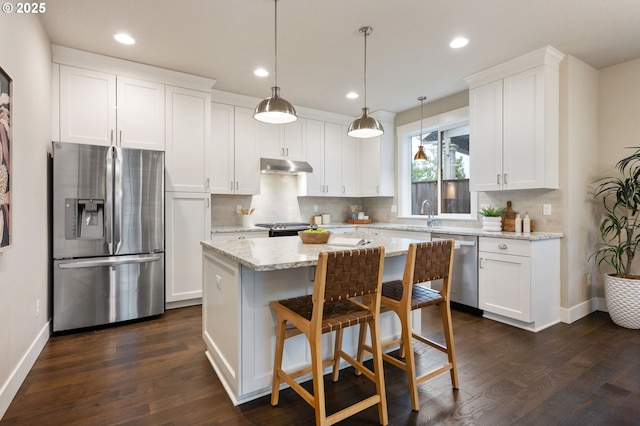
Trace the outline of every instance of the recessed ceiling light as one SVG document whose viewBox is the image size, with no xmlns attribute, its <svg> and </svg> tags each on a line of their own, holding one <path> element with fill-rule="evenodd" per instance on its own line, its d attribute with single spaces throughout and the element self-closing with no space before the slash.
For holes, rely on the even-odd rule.
<svg viewBox="0 0 640 426">
<path fill-rule="evenodd" d="M 349 99 L 357 99 L 359 97 L 358 93 L 352 92 L 350 92 L 345 96 Z"/>
<path fill-rule="evenodd" d="M 119 33 L 115 35 L 114 34 L 114 39 L 120 43 L 130 45 L 135 44 L 135 39 L 129 35 L 124 33 Z"/>
<path fill-rule="evenodd" d="M 259 68 L 254 71 L 254 75 L 258 76 L 259 77 L 265 77 L 269 75 L 269 72 L 265 69 L 263 68 Z"/>
<path fill-rule="evenodd" d="M 455 49 L 460 48 L 466 46 L 469 42 L 468 38 L 462 37 L 457 37 L 451 41 L 449 45 L 450 47 Z"/>
</svg>

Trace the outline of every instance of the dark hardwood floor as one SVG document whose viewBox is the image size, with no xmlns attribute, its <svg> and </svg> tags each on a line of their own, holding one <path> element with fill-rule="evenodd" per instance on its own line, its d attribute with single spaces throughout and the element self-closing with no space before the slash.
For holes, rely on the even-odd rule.
<svg viewBox="0 0 640 426">
<path fill-rule="evenodd" d="M 454 310 L 454 330 L 459 368 L 460 390 L 452 390 L 448 373 L 420 386 L 420 412 L 411 411 L 404 372 L 385 364 L 390 425 L 513 425 L 640 425 L 640 332 L 614 326 L 606 313 L 597 312 L 570 325 L 560 324 L 536 334 Z M 306 425 L 314 423 L 313 409 L 289 389 L 282 391 L 279 406 L 271 407 L 268 396 L 234 408 L 204 354 L 205 346 L 201 337 L 201 307 L 190 307 L 168 311 L 159 319 L 51 338 L 1 421 L 2 425 Z M 364 376 L 356 377 L 350 367 L 342 371 L 339 382 L 335 384 L 326 377 L 329 413 L 335 411 L 359 395 L 371 391 L 372 385 Z M 341 423 L 347 425 L 378 424 L 377 411 L 375 407 Z M 419 362 L 432 363 L 441 355 L 429 348 L 421 348 Z M 435 316 L 423 315 L 425 327 L 434 327 Z"/>
</svg>

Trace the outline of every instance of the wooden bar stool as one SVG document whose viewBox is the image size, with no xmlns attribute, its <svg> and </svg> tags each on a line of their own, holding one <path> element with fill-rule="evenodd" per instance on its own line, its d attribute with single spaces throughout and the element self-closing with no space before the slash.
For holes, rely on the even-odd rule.
<svg viewBox="0 0 640 426">
<path fill-rule="evenodd" d="M 410 244 L 403 274 L 403 279 L 383 283 L 381 302 L 383 311 L 389 309 L 395 312 L 399 318 L 402 326 L 401 338 L 384 344 L 383 349 L 400 345 L 400 354 L 405 360 L 399 359 L 383 352 L 383 359 L 407 372 L 412 409 L 418 412 L 419 406 L 417 385 L 449 370 L 453 388 L 458 388 L 458 381 L 450 303 L 450 279 L 452 275 L 454 247 L 454 240 L 444 240 L 435 242 L 415 243 Z M 411 311 L 428 306 L 439 306 L 441 315 L 446 346 L 413 332 L 411 325 Z M 414 338 L 447 354 L 448 362 L 441 366 L 418 376 L 416 372 L 413 342 Z M 370 351 L 370 347 L 365 344 L 365 324 L 360 331 L 358 350 L 358 360 L 362 361 L 364 350 Z M 439 292 L 416 284 L 443 278 L 443 286 Z"/>
<path fill-rule="evenodd" d="M 388 418 L 379 332 L 380 295 L 384 260 L 384 247 L 369 248 L 320 253 L 317 267 L 312 295 L 271 302 L 270 306 L 277 316 L 276 341 L 271 403 L 274 407 L 278 404 L 280 383 L 285 382 L 315 409 L 316 425 L 331 425 L 374 405 L 378 405 L 380 425 L 388 425 Z M 323 372 L 325 367 L 333 365 L 333 382 L 338 380 L 340 358 L 344 359 L 355 367 L 376 384 L 376 394 L 360 401 L 331 415 L 326 414 Z M 373 372 L 341 349 L 343 329 L 358 324 L 368 324 L 370 329 L 374 364 Z M 283 350 L 285 339 L 301 333 L 307 337 L 311 354 L 311 366 L 292 372 L 282 371 Z M 336 331 L 333 359 L 322 361 L 321 334 Z M 294 380 L 310 372 L 313 377 L 313 395 Z M 360 302 L 352 298 L 368 295 L 366 302 Z M 287 321 L 292 327 L 287 328 Z"/>
</svg>

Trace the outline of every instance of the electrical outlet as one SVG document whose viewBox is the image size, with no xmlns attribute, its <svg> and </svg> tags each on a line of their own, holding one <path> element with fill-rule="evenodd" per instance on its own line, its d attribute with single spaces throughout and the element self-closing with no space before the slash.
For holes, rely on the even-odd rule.
<svg viewBox="0 0 640 426">
<path fill-rule="evenodd" d="M 591 273 L 587 273 L 586 276 L 586 283 L 587 287 L 591 287 L 592 283 L 592 275 Z"/>
<path fill-rule="evenodd" d="M 319 207 L 316 205 L 313 206 L 313 211 L 314 213 L 319 211 Z"/>
<path fill-rule="evenodd" d="M 236 213 L 241 213 L 242 206 L 241 205 L 237 205 L 236 208 Z"/>
<path fill-rule="evenodd" d="M 397 206 L 395 205 L 391 205 L 391 213 L 397 213 Z"/>
<path fill-rule="evenodd" d="M 36 300 L 36 318 L 39 318 L 40 314 L 40 300 L 38 300 L 40 299 Z"/>
<path fill-rule="evenodd" d="M 543 215 L 548 216 L 552 214 L 552 205 L 550 204 L 544 204 L 543 207 Z"/>
</svg>

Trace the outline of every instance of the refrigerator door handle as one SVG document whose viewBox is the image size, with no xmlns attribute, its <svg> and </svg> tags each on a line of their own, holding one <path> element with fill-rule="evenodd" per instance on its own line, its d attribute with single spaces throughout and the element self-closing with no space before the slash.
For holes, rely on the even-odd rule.
<svg viewBox="0 0 640 426">
<path fill-rule="evenodd" d="M 127 264 L 138 264 L 159 261 L 163 256 L 159 254 L 152 255 L 145 255 L 123 256 L 84 260 L 71 260 L 68 262 L 60 262 L 57 266 L 61 269 L 68 269 L 89 268 L 109 266 L 115 266 Z"/>
<path fill-rule="evenodd" d="M 106 162 L 106 199 L 104 209 L 104 216 L 105 238 L 108 245 L 110 255 L 114 253 L 113 246 L 113 172 L 113 149 L 109 148 L 107 151 Z"/>
<path fill-rule="evenodd" d="M 123 156 L 121 147 L 114 147 L 113 149 L 115 153 L 113 164 L 114 164 L 114 173 L 113 196 L 114 200 L 113 219 L 113 242 L 115 245 L 114 250 L 111 254 L 117 254 L 122 246 L 122 225 L 123 203 L 123 198 L 122 165 Z"/>
</svg>

